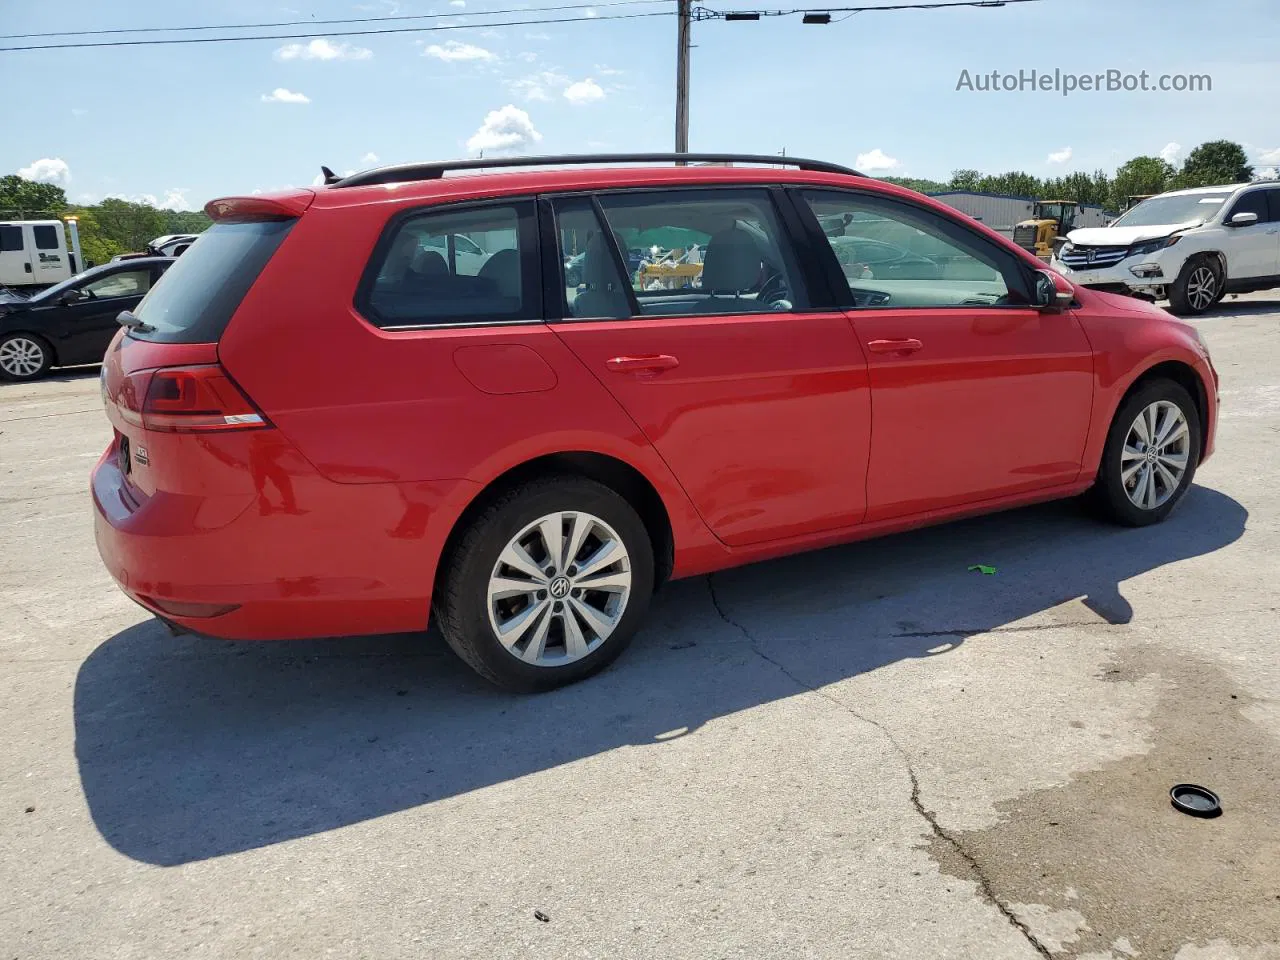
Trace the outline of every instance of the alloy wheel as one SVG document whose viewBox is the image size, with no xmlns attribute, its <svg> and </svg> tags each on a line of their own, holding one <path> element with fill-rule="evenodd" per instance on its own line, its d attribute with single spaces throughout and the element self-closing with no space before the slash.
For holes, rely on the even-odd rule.
<svg viewBox="0 0 1280 960">
<path fill-rule="evenodd" d="M 525 527 L 504 547 L 491 573 L 487 587 L 487 609 L 491 627 L 502 646 L 515 657 L 531 665 L 542 667 L 563 666 L 584 658 L 601 646 L 616 629 L 625 611 L 632 587 L 631 563 L 626 546 L 616 531 L 601 519 L 585 512 L 563 511 L 544 516 Z"/>
<path fill-rule="evenodd" d="M 1168 501 L 1179 488 L 1187 471 L 1190 454 L 1190 432 L 1185 414 L 1178 405 L 1166 400 L 1158 400 L 1140 411 L 1129 428 L 1121 456 L 1121 476 L 1123 487 L 1131 503 L 1142 510 L 1154 510 Z"/>
<path fill-rule="evenodd" d="M 1201 311 L 1207 309 L 1214 301 L 1217 291 L 1217 278 L 1213 270 L 1206 266 L 1198 266 L 1191 274 L 1188 280 L 1186 297 L 1194 310 Z"/>
<path fill-rule="evenodd" d="M 39 343 L 27 337 L 15 336 L 0 344 L 0 369 L 10 376 L 23 378 L 32 376 L 39 372 L 45 361 L 44 349 Z"/>
</svg>

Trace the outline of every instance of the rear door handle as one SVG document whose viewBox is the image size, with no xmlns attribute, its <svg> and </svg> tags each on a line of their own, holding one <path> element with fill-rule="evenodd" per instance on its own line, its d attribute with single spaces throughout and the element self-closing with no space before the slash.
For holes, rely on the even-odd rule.
<svg viewBox="0 0 1280 960">
<path fill-rule="evenodd" d="M 923 345 L 921 341 L 913 338 L 907 339 L 886 339 L 869 341 L 867 345 L 869 351 L 878 354 L 892 354 L 896 353 L 905 354 L 913 353 L 922 349 Z"/>
<path fill-rule="evenodd" d="M 655 374 L 678 367 L 679 363 L 677 358 L 670 355 L 661 354 L 644 356 L 621 356 L 612 358 L 606 361 L 606 365 L 611 371 L 645 374 Z"/>
</svg>

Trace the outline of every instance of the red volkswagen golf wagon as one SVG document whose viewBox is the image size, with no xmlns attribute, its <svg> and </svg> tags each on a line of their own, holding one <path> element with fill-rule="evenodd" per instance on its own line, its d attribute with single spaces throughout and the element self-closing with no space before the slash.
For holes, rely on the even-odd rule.
<svg viewBox="0 0 1280 960">
<path fill-rule="evenodd" d="M 656 585 L 754 560 L 1087 491 L 1119 523 L 1149 525 L 1170 513 L 1213 448 L 1218 380 L 1197 330 L 1147 303 L 1074 286 L 1001 236 L 933 200 L 828 163 L 772 157 L 649 154 L 459 162 L 381 168 L 284 194 L 216 199 L 205 208 L 215 222 L 130 314 L 106 355 L 101 388 L 115 437 L 93 473 L 97 541 L 105 564 L 127 594 L 175 628 L 225 638 L 266 639 L 423 630 L 430 613 L 455 651 L 489 680 L 511 689 L 545 689 L 588 676 L 617 657 L 641 623 Z"/>
</svg>

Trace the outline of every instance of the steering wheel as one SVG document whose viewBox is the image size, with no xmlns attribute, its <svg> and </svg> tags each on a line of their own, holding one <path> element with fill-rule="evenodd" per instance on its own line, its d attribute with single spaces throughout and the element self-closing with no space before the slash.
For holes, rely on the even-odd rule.
<svg viewBox="0 0 1280 960">
<path fill-rule="evenodd" d="M 756 298 L 758 302 L 770 304 L 780 300 L 788 300 L 788 286 L 784 275 L 779 271 L 772 271 L 766 278 L 760 287 Z"/>
</svg>

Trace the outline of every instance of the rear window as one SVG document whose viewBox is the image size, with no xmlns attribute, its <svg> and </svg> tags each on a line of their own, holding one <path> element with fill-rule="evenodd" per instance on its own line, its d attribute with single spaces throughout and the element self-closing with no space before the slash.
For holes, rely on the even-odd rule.
<svg viewBox="0 0 1280 960">
<path fill-rule="evenodd" d="M 288 233 L 295 220 L 215 224 L 205 231 L 166 272 L 132 313 L 153 329 L 144 333 L 134 332 L 135 337 L 155 342 L 184 343 L 217 342 L 241 301 Z"/>
</svg>

